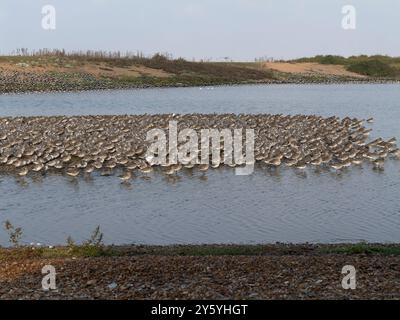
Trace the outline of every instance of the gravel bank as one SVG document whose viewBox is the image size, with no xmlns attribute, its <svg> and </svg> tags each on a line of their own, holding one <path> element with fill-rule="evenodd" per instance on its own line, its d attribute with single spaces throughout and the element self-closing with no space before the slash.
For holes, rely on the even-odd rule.
<svg viewBox="0 0 400 320">
<path fill-rule="evenodd" d="M 17 71 L 0 71 L 0 94 L 13 93 L 44 92 L 69 92 L 95 90 L 148 88 L 163 87 L 180 87 L 203 86 L 233 85 L 248 84 L 337 84 L 358 83 L 362 84 L 373 83 L 398 83 L 399 81 L 387 79 L 371 78 L 364 78 L 333 75 L 315 75 L 283 73 L 274 78 L 239 80 L 219 79 L 204 79 L 200 77 L 191 79 L 187 79 L 180 77 L 156 78 L 158 77 L 141 77 L 130 79 L 123 79 L 112 77 L 97 77 L 93 74 L 81 72 L 68 73 L 62 72 L 57 72 L 39 73 L 27 71 Z"/>
<path fill-rule="evenodd" d="M 319 298 L 330 299 L 400 299 L 400 257 L 340 256 L 336 255 L 316 256 L 289 256 L 256 256 L 184 257 L 162 256 L 121 257 L 43 260 L 24 260 L 17 263 L 7 263 L 0 268 L 0 299 L 6 299 L 222 299 L 315 299 Z M 55 265 L 58 275 L 58 290 L 51 292 L 44 292 L 41 288 L 41 268 L 47 264 Z M 354 265 L 358 271 L 357 278 L 358 286 L 356 290 L 344 290 L 341 286 L 341 268 L 349 264 Z"/>
<path fill-rule="evenodd" d="M 400 299 L 400 255 L 368 254 L 344 254 L 322 253 L 311 246 L 286 246 L 284 250 L 272 244 L 257 255 L 229 255 L 185 256 L 173 254 L 167 255 L 142 254 L 131 256 L 116 256 L 84 258 L 59 258 L 49 259 L 33 257 L 27 258 L 3 257 L 0 266 L 0 299 L 7 299 L 322 299 Z M 48 263 L 56 267 L 57 274 L 57 291 L 46 292 L 41 289 L 41 268 Z M 353 265 L 356 269 L 357 288 L 353 290 L 344 290 L 341 285 L 342 277 L 341 271 L 344 265 Z M 166 253 L 172 250 L 166 247 Z"/>
</svg>

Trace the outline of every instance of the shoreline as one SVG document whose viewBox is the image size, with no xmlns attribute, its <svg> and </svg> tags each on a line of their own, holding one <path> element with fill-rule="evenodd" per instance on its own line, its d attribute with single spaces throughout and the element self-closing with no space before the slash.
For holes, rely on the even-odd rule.
<svg viewBox="0 0 400 320">
<path fill-rule="evenodd" d="M 380 84 L 384 85 L 391 84 L 400 84 L 400 80 L 374 79 L 349 79 L 347 80 L 340 80 L 312 81 L 308 80 L 292 81 L 287 81 L 283 80 L 254 82 L 250 81 L 249 82 L 233 83 L 202 84 L 184 85 L 169 84 L 165 85 L 140 85 L 108 87 L 103 88 L 73 89 L 75 88 L 59 90 L 48 89 L 44 90 L 27 90 L 7 91 L 5 92 L 0 90 L 0 96 L 15 95 L 41 94 L 58 93 L 73 93 L 96 92 L 121 91 L 149 89 L 161 89 L 184 88 L 199 88 L 222 87 L 251 86 L 263 85 L 267 86 L 280 85 L 327 85 L 325 86 L 334 85 L 373 85 Z"/>
<path fill-rule="evenodd" d="M 400 299 L 400 289 L 398 281 L 398 275 L 400 271 L 400 244 L 288 244 L 278 244 L 266 245 L 191 245 L 169 246 L 85 246 L 45 248 L 0 248 L 0 299 L 167 299 Z M 42 276 L 41 269 L 50 263 L 57 271 L 57 290 L 44 291 L 41 287 Z M 346 290 L 341 286 L 342 268 L 346 265 L 353 265 L 356 270 L 357 288 L 353 290 Z"/>
<path fill-rule="evenodd" d="M 304 255 L 309 256 L 334 254 L 341 255 L 387 255 L 400 256 L 400 242 L 352 242 L 330 243 L 285 243 L 281 242 L 271 243 L 245 244 L 181 244 L 159 245 L 135 244 L 107 245 L 100 243 L 96 244 L 87 242 L 80 244 L 76 244 L 72 243 L 65 245 L 48 246 L 44 245 L 39 246 L 35 245 L 24 245 L 4 247 L 0 246 L 0 261 L 14 260 L 27 257 L 36 259 L 59 258 L 86 257 L 105 257 L 128 256 L 224 256 L 260 256 L 277 255 L 281 256 L 290 255 Z"/>
<path fill-rule="evenodd" d="M 390 61 L 381 61 L 376 57 L 355 57 L 350 61 L 326 59 L 304 62 L 299 61 L 275 62 L 233 62 L 189 61 L 182 59 L 175 59 L 159 54 L 149 57 L 138 56 L 122 57 L 118 55 L 104 55 L 104 52 L 70 54 L 56 50 L 52 52 L 47 51 L 32 55 L 0 56 L 0 94 L 9 93 L 71 91 L 77 91 L 115 89 L 215 86 L 224 85 L 259 84 L 328 84 L 351 83 L 400 83 L 395 57 Z M 356 72 L 347 70 L 352 66 L 356 66 Z M 387 68 L 394 72 L 388 73 Z"/>
</svg>

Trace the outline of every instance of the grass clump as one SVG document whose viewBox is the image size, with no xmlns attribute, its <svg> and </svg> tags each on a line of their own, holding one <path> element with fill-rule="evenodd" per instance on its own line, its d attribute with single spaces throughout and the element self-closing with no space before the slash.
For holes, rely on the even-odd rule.
<svg viewBox="0 0 400 320">
<path fill-rule="evenodd" d="M 100 226 L 97 226 L 93 232 L 88 240 L 84 241 L 82 245 L 77 245 L 70 235 L 67 239 L 67 252 L 58 252 L 65 254 L 73 256 L 86 257 L 97 257 L 107 255 L 106 250 L 103 243 L 103 234 L 100 230 Z M 62 251 L 62 247 L 58 249 Z"/>
<path fill-rule="evenodd" d="M 8 232 L 9 236 L 9 242 L 15 247 L 19 247 L 20 245 L 20 240 L 22 236 L 23 232 L 22 233 L 22 228 L 18 227 L 14 227 L 10 221 L 8 220 L 7 219 L 4 223 L 4 229 Z"/>
</svg>

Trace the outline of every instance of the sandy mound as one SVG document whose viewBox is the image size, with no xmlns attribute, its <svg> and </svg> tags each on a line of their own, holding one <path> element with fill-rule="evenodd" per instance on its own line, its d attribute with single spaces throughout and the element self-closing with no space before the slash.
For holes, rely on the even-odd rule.
<svg viewBox="0 0 400 320">
<path fill-rule="evenodd" d="M 298 73 L 302 74 L 306 73 L 309 74 L 315 73 L 324 75 L 347 76 L 352 77 L 365 78 L 365 76 L 355 73 L 347 71 L 342 65 L 327 65 L 315 63 L 300 63 L 278 62 L 266 62 L 263 66 L 270 69 L 282 72 L 289 73 Z"/>
</svg>

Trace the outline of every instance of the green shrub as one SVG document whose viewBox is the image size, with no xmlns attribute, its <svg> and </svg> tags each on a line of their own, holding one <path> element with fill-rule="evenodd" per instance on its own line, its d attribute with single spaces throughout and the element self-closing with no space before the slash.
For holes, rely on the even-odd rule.
<svg viewBox="0 0 400 320">
<path fill-rule="evenodd" d="M 365 61 L 353 62 L 347 66 L 347 70 L 353 72 L 358 73 L 364 75 L 378 77 L 392 77 L 396 76 L 396 69 L 389 65 L 389 64 L 377 59 L 370 59 Z"/>
<path fill-rule="evenodd" d="M 313 57 L 307 58 L 301 58 L 293 61 L 298 62 L 313 62 L 323 64 L 327 64 L 344 65 L 346 62 L 346 58 L 336 55 L 318 55 Z"/>
<path fill-rule="evenodd" d="M 100 226 L 97 226 L 93 232 L 88 240 L 84 241 L 82 245 L 77 245 L 70 235 L 67 239 L 68 254 L 75 256 L 91 257 L 95 257 L 102 256 L 106 255 L 106 250 L 103 244 L 103 234 L 100 230 Z"/>
<path fill-rule="evenodd" d="M 354 254 L 368 254 L 373 255 L 371 254 L 392 255 L 400 255 L 400 247 L 397 245 L 385 245 L 375 244 L 359 243 L 354 244 L 350 244 L 337 246 L 331 246 L 325 247 L 320 250 L 323 253 L 347 254 L 351 255 Z"/>
</svg>

